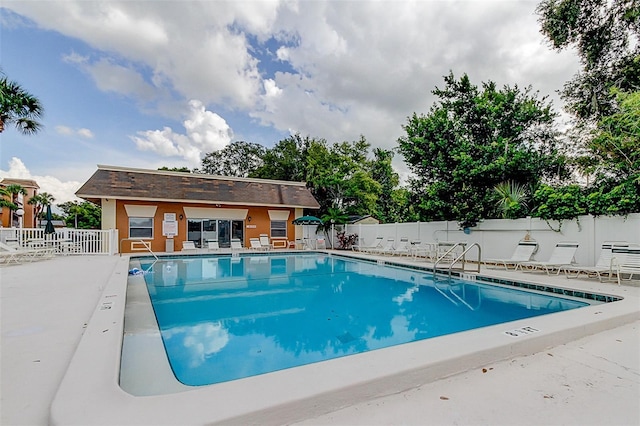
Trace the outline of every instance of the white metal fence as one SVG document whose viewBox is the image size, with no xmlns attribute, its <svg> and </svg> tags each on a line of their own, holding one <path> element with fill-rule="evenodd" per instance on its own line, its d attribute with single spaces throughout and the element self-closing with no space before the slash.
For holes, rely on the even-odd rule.
<svg viewBox="0 0 640 426">
<path fill-rule="evenodd" d="M 22 246 L 26 246 L 38 244 L 49 245 L 56 247 L 64 247 L 64 253 L 68 254 L 85 255 L 89 254 L 112 255 L 118 252 L 117 238 L 118 230 L 90 230 L 65 228 L 59 229 L 53 234 L 45 234 L 43 228 L 0 228 L 0 240 L 4 243 L 16 243 Z"/>
<path fill-rule="evenodd" d="M 433 242 L 446 241 L 477 243 L 482 247 L 483 258 L 508 258 L 512 255 L 517 243 L 527 235 L 538 242 L 539 248 L 534 258 L 544 261 L 548 259 L 556 244 L 561 241 L 575 241 L 579 243 L 579 248 L 576 254 L 576 262 L 585 265 L 593 265 L 597 261 L 602 243 L 606 241 L 624 241 L 640 244 L 640 212 L 623 217 L 618 216 L 606 217 L 580 216 L 577 220 L 563 221 L 560 232 L 553 231 L 545 221 L 535 218 L 485 220 L 469 230 L 468 234 L 459 228 L 456 222 L 448 221 L 361 225 L 345 225 L 346 234 L 358 233 L 360 245 L 371 245 L 377 237 L 393 238 L 397 241 L 406 236 L 411 241 Z M 556 221 L 550 224 L 555 228 L 559 227 Z M 334 236 L 333 241 L 337 242 Z"/>
</svg>

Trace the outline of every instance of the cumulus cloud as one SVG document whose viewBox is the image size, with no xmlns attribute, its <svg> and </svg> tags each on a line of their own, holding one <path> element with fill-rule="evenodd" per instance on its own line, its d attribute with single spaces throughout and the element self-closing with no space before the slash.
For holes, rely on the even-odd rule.
<svg viewBox="0 0 640 426">
<path fill-rule="evenodd" d="M 99 89 L 158 104 L 155 111 L 169 111 L 175 103 L 198 98 L 202 103 L 190 106 L 183 135 L 168 127 L 140 132 L 132 138 L 139 149 L 186 159 L 194 166 L 199 164 L 201 153 L 224 147 L 233 135 L 225 120 L 202 106 L 244 114 L 246 121 L 281 131 L 299 132 L 333 141 L 356 140 L 362 133 L 375 147 L 394 148 L 407 117 L 414 112 L 427 112 L 434 101 L 432 89 L 443 86 L 443 76 L 452 71 L 457 77 L 467 72 L 475 85 L 491 79 L 501 85 L 529 86 L 558 100 L 556 92 L 578 69 L 578 60 L 572 52 L 554 53 L 544 41 L 534 12 L 537 1 L 439 1 L 406 2 L 385 1 L 351 2 L 325 1 L 303 2 L 292 1 L 140 2 L 123 1 L 93 2 L 71 0 L 63 2 L 8 2 L 7 7 L 34 20 L 39 26 L 82 40 L 96 50 L 90 57 L 71 52 L 65 59 L 90 75 Z"/>
<path fill-rule="evenodd" d="M 234 132 L 222 117 L 206 109 L 202 102 L 198 100 L 190 100 L 187 118 L 183 123 L 186 134 L 175 133 L 170 127 L 165 127 L 161 130 L 151 130 L 138 132 L 136 136 L 131 137 L 140 151 L 151 151 L 166 157 L 181 157 L 193 167 L 199 166 L 204 154 L 221 149 L 230 143 Z"/>
<path fill-rule="evenodd" d="M 0 170 L 0 178 L 30 179 L 33 180 L 39 185 L 39 193 L 46 192 L 52 195 L 55 199 L 55 205 L 69 201 L 82 201 L 73 194 L 80 188 L 81 183 L 76 181 L 68 181 L 64 182 L 52 176 L 33 175 L 20 158 L 13 157 L 9 162 L 9 166 L 8 170 Z"/>
</svg>

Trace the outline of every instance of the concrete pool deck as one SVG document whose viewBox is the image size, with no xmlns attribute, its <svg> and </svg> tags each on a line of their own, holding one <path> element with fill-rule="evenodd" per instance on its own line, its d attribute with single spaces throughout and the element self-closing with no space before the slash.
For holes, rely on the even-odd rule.
<svg viewBox="0 0 640 426">
<path fill-rule="evenodd" d="M 328 413 L 303 416 L 299 424 L 610 424 L 640 425 L 640 320 L 636 319 L 607 330 L 527 356 L 519 356 L 421 385 L 405 391 L 346 406 Z M 1 345 L 1 425 L 44 425 L 49 423 L 50 405 L 89 320 L 101 298 L 102 292 L 121 258 L 117 256 L 96 256 L 92 257 L 61 257 L 21 265 L 2 267 L 0 271 Z M 593 280 L 568 280 L 563 276 L 557 277 L 483 269 L 483 273 L 525 281 L 541 281 L 562 287 L 582 288 L 589 291 L 620 295 L 635 305 L 636 312 L 640 313 L 640 289 L 637 284 L 618 286 Z M 145 424 L 143 420 L 131 418 L 131 424 Z"/>
</svg>

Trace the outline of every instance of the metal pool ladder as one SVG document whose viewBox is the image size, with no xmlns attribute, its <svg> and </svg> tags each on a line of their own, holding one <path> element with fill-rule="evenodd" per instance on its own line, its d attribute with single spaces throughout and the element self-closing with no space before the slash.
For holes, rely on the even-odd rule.
<svg viewBox="0 0 640 426">
<path fill-rule="evenodd" d="M 461 254 L 454 258 L 451 262 L 448 267 L 448 272 L 449 280 L 451 277 L 451 272 L 454 266 L 457 262 L 461 261 L 462 265 L 461 271 L 465 272 L 466 259 L 466 255 L 472 248 L 476 247 L 478 248 L 477 269 L 476 273 L 480 273 L 481 263 L 481 247 L 478 243 L 474 243 L 467 247 L 465 249 L 466 243 L 457 243 L 454 245 L 441 256 L 437 259 L 433 266 L 433 274 L 434 280 L 436 279 L 437 265 L 442 262 L 451 258 L 457 247 L 463 247 L 464 249 Z"/>
<path fill-rule="evenodd" d="M 131 238 L 124 238 L 120 240 L 120 255 L 122 255 L 122 242 L 126 240 L 131 241 L 132 245 L 132 251 L 147 251 L 155 258 L 156 262 L 158 259 L 157 255 L 151 250 L 151 246 L 149 242 L 141 239 Z M 138 245 L 134 246 L 134 244 L 141 244 L 141 246 Z"/>
</svg>

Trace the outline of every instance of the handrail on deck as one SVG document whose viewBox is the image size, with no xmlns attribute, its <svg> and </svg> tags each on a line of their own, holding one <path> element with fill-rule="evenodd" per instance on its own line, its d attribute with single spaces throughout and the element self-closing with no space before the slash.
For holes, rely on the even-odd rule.
<svg viewBox="0 0 640 426">
<path fill-rule="evenodd" d="M 448 274 L 451 279 L 451 272 L 454 266 L 458 261 L 462 260 L 462 271 L 465 272 L 466 255 L 474 246 L 478 248 L 478 258 L 477 262 L 478 268 L 477 272 L 480 273 L 481 263 L 481 246 L 477 243 L 472 243 L 469 247 L 465 248 L 461 254 L 450 262 L 448 269 Z M 436 261 L 433 266 L 433 275 L 435 280 L 437 268 L 438 263 L 448 258 L 448 255 L 454 251 L 458 246 L 464 247 L 467 243 L 456 243 L 446 252 L 440 257 Z"/>
<path fill-rule="evenodd" d="M 158 258 L 157 255 L 152 251 L 150 243 L 144 240 L 136 238 L 124 238 L 120 240 L 119 247 L 120 257 L 122 254 L 122 242 L 126 240 L 127 241 L 138 242 L 142 244 L 151 254 L 155 259 L 157 262 Z"/>
</svg>

